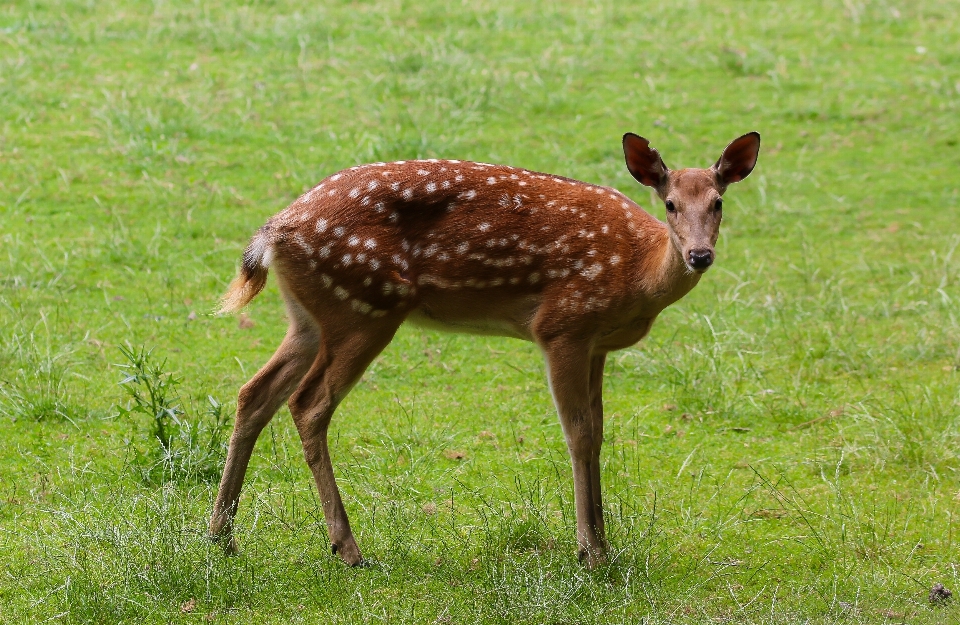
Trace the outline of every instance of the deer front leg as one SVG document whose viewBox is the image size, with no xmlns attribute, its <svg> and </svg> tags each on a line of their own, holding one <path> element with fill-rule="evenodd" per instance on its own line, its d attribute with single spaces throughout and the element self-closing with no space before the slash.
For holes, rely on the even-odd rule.
<svg viewBox="0 0 960 625">
<path fill-rule="evenodd" d="M 597 511 L 600 499 L 599 480 L 594 480 L 595 451 L 594 428 L 590 391 L 591 357 L 589 344 L 561 340 L 556 340 L 544 346 L 551 392 L 557 409 L 572 461 L 579 556 L 591 569 L 603 560 L 604 548 L 600 535 L 602 531 L 602 520 L 598 522 Z M 599 465 L 596 470 L 599 477 Z"/>
<path fill-rule="evenodd" d="M 602 384 L 606 354 L 600 354 L 592 357 L 590 364 L 590 398 L 593 441 L 591 464 L 591 487 L 593 502 L 594 519 L 598 537 L 602 545 L 606 546 L 601 490 L 601 476 L 600 455 L 603 438 L 603 425 Z"/>
</svg>

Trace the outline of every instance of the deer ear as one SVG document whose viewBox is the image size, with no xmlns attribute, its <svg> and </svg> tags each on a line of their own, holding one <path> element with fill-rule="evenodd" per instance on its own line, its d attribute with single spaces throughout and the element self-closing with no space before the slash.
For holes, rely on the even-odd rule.
<svg viewBox="0 0 960 625">
<path fill-rule="evenodd" d="M 649 146 L 649 140 L 632 133 L 626 133 L 623 137 L 623 147 L 627 167 L 633 177 L 643 185 L 659 189 L 666 183 L 669 171 L 663 162 L 658 152 Z"/>
<path fill-rule="evenodd" d="M 743 180 L 752 172 L 758 160 L 760 144 L 760 135 L 756 132 L 751 132 L 736 139 L 725 148 L 721 156 L 712 169 L 716 172 L 723 186 Z"/>
</svg>

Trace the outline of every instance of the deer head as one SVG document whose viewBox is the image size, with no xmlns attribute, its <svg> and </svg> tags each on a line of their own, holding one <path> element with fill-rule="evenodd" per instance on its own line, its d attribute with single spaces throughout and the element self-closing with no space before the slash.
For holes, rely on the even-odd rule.
<svg viewBox="0 0 960 625">
<path fill-rule="evenodd" d="M 666 219 L 671 241 L 690 271 L 704 273 L 715 261 L 715 246 L 722 217 L 722 197 L 729 184 L 737 182 L 748 176 L 757 164 L 761 136 L 756 132 L 751 132 L 736 139 L 727 146 L 716 163 L 708 169 L 691 168 L 672 171 L 666 167 L 657 151 L 649 146 L 649 140 L 632 133 L 624 134 L 623 144 L 627 168 L 640 183 L 654 189 L 666 206 Z"/>
</svg>

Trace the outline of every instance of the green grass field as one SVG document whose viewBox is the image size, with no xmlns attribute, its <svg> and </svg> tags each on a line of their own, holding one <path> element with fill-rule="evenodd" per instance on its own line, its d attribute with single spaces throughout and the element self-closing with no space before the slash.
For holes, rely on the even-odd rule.
<svg viewBox="0 0 960 625">
<path fill-rule="evenodd" d="M 0 622 L 147 623 L 952 623 L 960 622 L 958 600 L 931 606 L 927 595 L 934 582 L 960 592 L 960 12 L 953 0 L 696 1 L 406 2 L 16 0 L 0 10 Z M 671 167 L 710 165 L 730 139 L 754 129 L 764 136 L 759 165 L 750 178 L 728 191 L 717 264 L 689 296 L 665 311 L 646 341 L 607 360 L 604 482 L 610 563 L 589 572 L 576 561 L 570 464 L 534 345 L 404 328 L 337 412 L 331 432 L 335 468 L 368 569 L 347 569 L 330 551 L 319 500 L 286 408 L 265 431 L 252 458 L 238 520 L 239 555 L 228 559 L 204 537 L 238 389 L 268 358 L 286 331 L 282 306 L 273 282 L 243 318 L 211 316 L 254 229 L 317 181 L 342 167 L 369 161 L 437 157 L 499 162 L 615 186 L 662 218 L 664 209 L 624 168 L 619 137 L 628 130 L 649 137 Z M 121 346 L 147 350 L 167 407 L 181 409 L 164 452 L 150 415 L 134 411 Z M 208 398 L 222 403 L 223 429 Z"/>
</svg>

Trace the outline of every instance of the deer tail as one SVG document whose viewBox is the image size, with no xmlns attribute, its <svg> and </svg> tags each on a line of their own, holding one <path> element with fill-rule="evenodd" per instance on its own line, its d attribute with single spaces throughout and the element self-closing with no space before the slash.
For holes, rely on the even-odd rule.
<svg viewBox="0 0 960 625">
<path fill-rule="evenodd" d="M 269 223 L 259 229 L 244 252 L 239 273 L 221 299 L 217 314 L 238 312 L 257 296 L 264 287 L 267 279 L 268 269 L 274 257 L 274 240 Z"/>
</svg>

